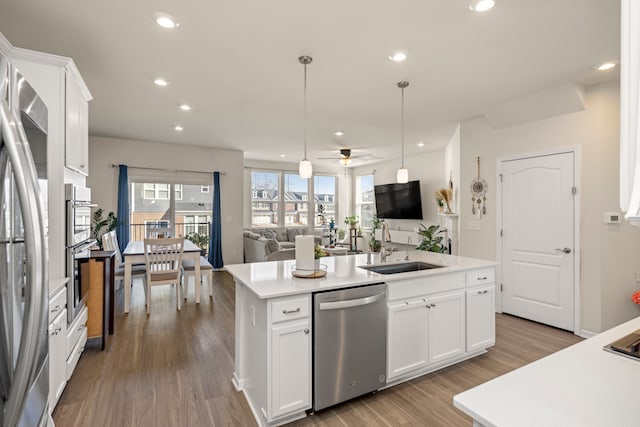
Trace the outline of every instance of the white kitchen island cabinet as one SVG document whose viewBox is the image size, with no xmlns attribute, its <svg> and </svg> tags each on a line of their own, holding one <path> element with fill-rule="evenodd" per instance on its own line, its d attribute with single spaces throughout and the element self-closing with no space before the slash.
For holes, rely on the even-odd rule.
<svg viewBox="0 0 640 427">
<path fill-rule="evenodd" d="M 436 269 L 383 275 L 360 268 L 366 264 L 366 254 L 324 258 L 321 262 L 327 267 L 327 276 L 319 279 L 294 278 L 291 273 L 295 260 L 232 265 L 225 267 L 233 275 L 236 286 L 236 325 L 234 386 L 243 392 L 258 424 L 262 426 L 281 425 L 306 416 L 312 409 L 313 366 L 312 361 L 313 322 L 312 295 L 318 292 L 383 283 L 387 283 L 387 378 L 383 389 L 486 352 L 486 348 L 495 342 L 495 337 L 487 338 L 484 334 L 495 329 L 484 327 L 481 340 L 470 349 L 467 345 L 467 317 L 495 322 L 493 304 L 474 304 L 469 315 L 468 291 L 478 290 L 478 285 L 493 286 L 481 280 L 470 282 L 469 277 L 484 277 L 495 268 L 495 262 L 411 250 L 409 259 L 444 266 Z M 385 264 L 403 262 L 394 260 Z"/>
</svg>

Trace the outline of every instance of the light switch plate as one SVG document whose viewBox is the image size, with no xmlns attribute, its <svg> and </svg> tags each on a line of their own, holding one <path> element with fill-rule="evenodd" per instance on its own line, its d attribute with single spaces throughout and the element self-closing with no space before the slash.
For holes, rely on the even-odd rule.
<svg viewBox="0 0 640 427">
<path fill-rule="evenodd" d="M 607 224 L 619 224 L 621 221 L 621 213 L 619 212 L 605 212 L 604 215 L 604 223 Z"/>
</svg>

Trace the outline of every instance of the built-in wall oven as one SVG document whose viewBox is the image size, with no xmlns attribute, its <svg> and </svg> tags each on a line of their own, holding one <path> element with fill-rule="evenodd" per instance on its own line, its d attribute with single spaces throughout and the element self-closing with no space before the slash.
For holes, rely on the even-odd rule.
<svg viewBox="0 0 640 427">
<path fill-rule="evenodd" d="M 66 240 L 66 273 L 69 280 L 67 287 L 67 299 L 68 323 L 71 323 L 82 309 L 82 304 L 88 296 L 89 282 L 80 273 L 80 264 L 88 259 L 88 250 L 97 243 L 91 236 L 91 208 L 95 206 L 91 202 L 91 189 L 75 185 L 67 184 L 65 188 L 66 198 L 67 233 Z"/>
</svg>

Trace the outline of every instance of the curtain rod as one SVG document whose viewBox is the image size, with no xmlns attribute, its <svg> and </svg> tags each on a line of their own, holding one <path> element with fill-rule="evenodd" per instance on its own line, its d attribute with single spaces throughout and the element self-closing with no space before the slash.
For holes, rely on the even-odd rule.
<svg viewBox="0 0 640 427">
<path fill-rule="evenodd" d="M 150 170 L 168 172 L 181 172 L 188 173 L 207 174 L 211 174 L 212 172 L 193 171 L 185 170 L 175 170 L 159 168 L 131 166 L 125 165 L 129 168 L 145 170 Z M 113 168 L 117 168 L 121 165 L 116 164 L 112 164 L 111 167 Z M 222 175 L 226 175 L 226 173 L 224 172 L 219 172 L 221 176 Z"/>
</svg>

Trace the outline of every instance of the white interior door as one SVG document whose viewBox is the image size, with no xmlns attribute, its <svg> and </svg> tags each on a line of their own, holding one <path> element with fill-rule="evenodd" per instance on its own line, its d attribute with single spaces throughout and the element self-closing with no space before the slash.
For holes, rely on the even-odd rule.
<svg viewBox="0 0 640 427">
<path fill-rule="evenodd" d="M 503 278 L 503 311 L 515 315 L 568 330 L 574 331 L 574 208 L 574 153 L 570 152 L 502 162 L 502 256 Z"/>
</svg>

